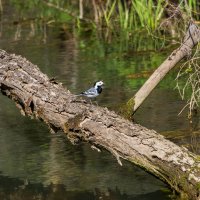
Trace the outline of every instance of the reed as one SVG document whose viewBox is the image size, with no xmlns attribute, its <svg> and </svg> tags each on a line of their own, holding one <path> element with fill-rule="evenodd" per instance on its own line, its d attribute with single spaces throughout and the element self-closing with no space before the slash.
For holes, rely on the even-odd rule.
<svg viewBox="0 0 200 200">
<path fill-rule="evenodd" d="M 75 1 L 71 0 L 67 1 L 59 0 L 33 0 L 29 1 L 17 0 L 8 0 L 16 7 L 23 19 L 30 16 L 31 12 L 31 18 L 39 18 L 48 23 L 50 21 L 74 24 L 78 29 L 85 26 L 85 21 L 87 24 L 87 29 L 90 24 L 91 29 L 96 31 L 103 30 L 105 34 L 109 33 L 113 34 L 118 35 L 122 33 L 126 35 L 127 39 L 129 34 L 133 34 L 136 29 L 147 29 L 148 31 L 152 31 L 156 30 L 159 26 L 164 17 L 164 12 L 167 5 L 169 1 L 163 0 L 109 0 L 105 1 L 95 0 L 83 0 Z M 181 8 L 189 14 L 189 16 L 193 16 L 199 12 L 199 4 L 197 0 L 180 0 L 176 2 L 181 4 Z"/>
<path fill-rule="evenodd" d="M 155 1 L 151 0 L 132 0 L 132 4 L 136 13 L 137 13 L 137 18 L 139 25 L 143 27 L 147 27 L 148 29 L 155 30 L 158 26 L 162 17 L 164 9 L 167 4 L 166 1 L 162 0 L 158 0 L 155 4 Z"/>
<path fill-rule="evenodd" d="M 118 1 L 118 8 L 119 16 L 118 14 L 119 18 L 118 20 L 119 22 L 120 28 L 123 30 L 128 30 L 130 31 L 133 27 L 134 23 L 133 22 L 135 18 L 134 13 L 133 6 L 128 6 L 127 3 L 124 3 L 124 6 L 121 1 Z"/>
<path fill-rule="evenodd" d="M 189 0 L 185 1 L 187 0 L 182 1 L 184 0 L 179 0 L 179 3 L 183 11 L 184 10 L 190 18 L 195 18 L 193 19 L 199 20 L 200 18 L 200 2 L 196 0 Z"/>
<path fill-rule="evenodd" d="M 107 27 L 111 27 L 112 21 L 112 17 L 114 14 L 116 4 L 117 0 L 114 0 L 109 7 L 108 4 L 104 10 L 103 8 L 103 13 L 104 19 L 106 23 Z"/>
</svg>

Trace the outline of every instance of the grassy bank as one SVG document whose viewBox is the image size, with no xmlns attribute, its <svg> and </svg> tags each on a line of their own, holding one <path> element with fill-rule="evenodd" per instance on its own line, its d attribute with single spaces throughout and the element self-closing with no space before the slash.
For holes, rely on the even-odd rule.
<svg viewBox="0 0 200 200">
<path fill-rule="evenodd" d="M 172 3 L 172 2 L 164 0 L 110 0 L 106 1 L 90 0 L 69 1 L 57 0 L 33 0 L 29 1 L 17 0 L 9 0 L 10 3 L 14 8 L 17 13 L 18 21 L 30 19 L 41 20 L 46 23 L 49 24 L 55 23 L 70 24 L 81 30 L 87 28 L 95 30 L 104 30 L 104 33 L 121 34 L 131 35 L 136 30 L 141 29 L 145 29 L 149 32 L 157 30 L 161 31 L 169 29 L 169 25 L 174 28 L 174 22 L 176 17 L 179 20 L 183 18 L 184 13 L 190 17 L 199 18 L 199 3 L 195 0 L 184 1 L 178 0 Z"/>
</svg>

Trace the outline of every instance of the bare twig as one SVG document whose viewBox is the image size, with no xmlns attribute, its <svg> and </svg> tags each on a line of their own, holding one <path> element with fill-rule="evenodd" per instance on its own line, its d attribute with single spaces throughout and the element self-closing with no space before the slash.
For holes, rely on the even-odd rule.
<svg viewBox="0 0 200 200">
<path fill-rule="evenodd" d="M 200 55 L 200 49 L 197 47 L 194 54 L 191 59 L 188 60 L 188 61 L 181 65 L 179 72 L 178 72 L 176 80 L 177 80 L 177 84 L 176 87 L 178 90 L 182 99 L 188 99 L 187 103 L 180 112 L 179 114 L 181 114 L 184 109 L 188 107 L 189 111 L 188 112 L 188 116 L 190 117 L 192 116 L 192 112 L 195 108 L 199 107 L 200 97 L 200 67 L 199 62 L 200 64 L 200 58 L 199 53 Z M 183 78 L 185 82 L 183 86 L 180 85 L 183 83 Z"/>
</svg>

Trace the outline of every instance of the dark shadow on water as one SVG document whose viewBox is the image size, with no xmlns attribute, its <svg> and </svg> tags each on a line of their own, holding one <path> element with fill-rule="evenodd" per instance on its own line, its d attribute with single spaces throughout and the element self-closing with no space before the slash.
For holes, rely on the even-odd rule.
<svg viewBox="0 0 200 200">
<path fill-rule="evenodd" d="M 33 184 L 26 181 L 21 180 L 0 175 L 0 199 L 3 200 L 100 200 L 98 199 L 107 200 L 150 200 L 171 199 L 167 197 L 171 194 L 168 192 L 158 191 L 160 190 L 154 192 L 141 195 L 128 195 L 120 191 L 117 187 L 114 189 L 107 188 L 107 190 L 103 191 L 97 188 L 92 191 L 80 191 L 78 187 L 76 190 L 68 190 L 66 186 L 62 184 L 51 184 L 47 186 L 43 186 L 42 184 L 38 183 Z"/>
</svg>

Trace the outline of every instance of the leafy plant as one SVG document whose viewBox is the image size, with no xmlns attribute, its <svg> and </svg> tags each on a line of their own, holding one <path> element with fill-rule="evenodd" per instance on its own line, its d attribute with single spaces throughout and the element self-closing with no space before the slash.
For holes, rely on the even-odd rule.
<svg viewBox="0 0 200 200">
<path fill-rule="evenodd" d="M 166 5 L 166 2 L 163 0 L 158 0 L 156 4 L 155 1 L 151 0 L 132 0 L 132 4 L 137 14 L 137 18 L 139 22 L 139 24 L 143 27 L 147 26 L 150 29 L 156 29 L 158 26 L 162 17 L 163 12 Z"/>
</svg>

